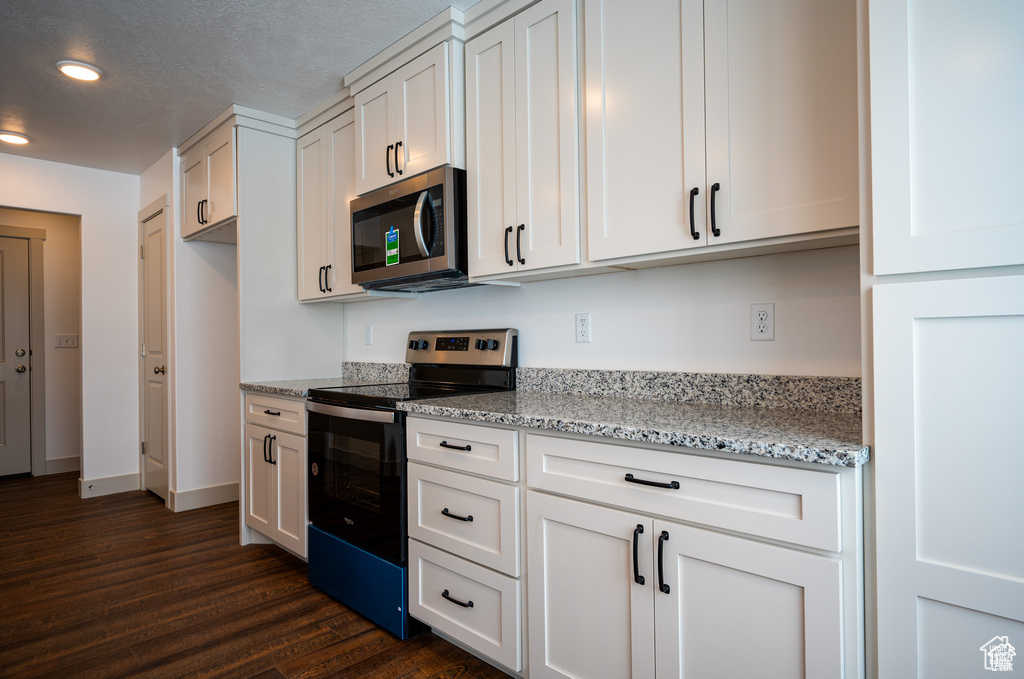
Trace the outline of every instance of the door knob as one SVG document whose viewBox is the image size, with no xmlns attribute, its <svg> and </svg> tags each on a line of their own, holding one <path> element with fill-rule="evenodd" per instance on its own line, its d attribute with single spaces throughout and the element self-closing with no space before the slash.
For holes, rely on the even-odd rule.
<svg viewBox="0 0 1024 679">
<path fill-rule="evenodd" d="M 16 372 L 19 373 L 23 373 L 26 371 L 26 367 L 23 365 L 18 365 L 16 368 Z"/>
<path fill-rule="evenodd" d="M 154 374 L 165 374 L 165 366 L 160 366 L 158 367 L 154 367 L 154 371 L 153 369 Z"/>
<path fill-rule="evenodd" d="M 15 353 L 17 357 L 24 357 L 26 353 L 24 349 L 17 349 Z"/>
</svg>

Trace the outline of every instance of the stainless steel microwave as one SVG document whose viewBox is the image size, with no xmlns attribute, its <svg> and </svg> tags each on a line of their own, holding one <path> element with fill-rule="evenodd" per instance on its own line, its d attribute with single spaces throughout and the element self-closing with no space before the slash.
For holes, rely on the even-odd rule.
<svg viewBox="0 0 1024 679">
<path fill-rule="evenodd" d="M 350 204 L 352 219 L 352 281 L 370 290 L 421 292 L 469 286 L 467 272 L 466 213 L 466 172 L 460 169 L 445 166 L 406 179 L 355 199 Z"/>
</svg>

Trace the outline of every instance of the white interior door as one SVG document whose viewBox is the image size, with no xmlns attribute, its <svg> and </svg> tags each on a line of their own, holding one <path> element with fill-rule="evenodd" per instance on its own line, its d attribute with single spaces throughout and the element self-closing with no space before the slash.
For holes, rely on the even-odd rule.
<svg viewBox="0 0 1024 679">
<path fill-rule="evenodd" d="M 166 501 L 169 487 L 168 440 L 167 334 L 166 322 L 167 312 L 166 250 L 167 227 L 166 210 L 161 209 L 155 214 L 145 218 L 140 224 L 140 237 L 142 245 L 140 268 L 141 288 L 140 292 L 141 308 L 140 322 L 141 326 L 142 358 L 141 363 L 142 399 L 143 485 Z"/>
<path fill-rule="evenodd" d="M 0 476 L 31 473 L 30 389 L 28 242 L 24 239 L 0 238 L 0 309 L 2 309 L 0 333 Z"/>
</svg>

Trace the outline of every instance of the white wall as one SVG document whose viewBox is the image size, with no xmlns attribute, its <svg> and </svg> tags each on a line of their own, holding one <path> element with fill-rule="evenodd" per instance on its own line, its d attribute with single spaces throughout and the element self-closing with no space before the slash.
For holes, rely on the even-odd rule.
<svg viewBox="0 0 1024 679">
<path fill-rule="evenodd" d="M 43 320 L 44 334 L 43 345 L 45 372 L 45 459 L 49 461 L 60 459 L 61 463 L 49 464 L 50 470 L 36 470 L 36 474 L 75 469 L 80 464 L 82 395 L 81 382 L 81 348 L 55 348 L 55 334 L 79 334 L 81 329 L 81 241 L 79 216 L 0 208 L 0 224 L 46 230 L 46 238 L 43 244 L 43 293 L 44 301 Z"/>
<path fill-rule="evenodd" d="M 236 247 L 225 244 L 181 241 L 179 159 L 174 148 L 141 175 L 141 205 L 146 205 L 167 193 L 171 195 L 172 242 L 169 248 L 169 270 L 173 282 L 169 302 L 172 310 L 171 341 L 173 354 L 172 377 L 174 385 L 173 418 L 170 441 L 173 458 L 170 488 L 177 493 L 239 481 L 238 452 L 240 448 L 238 389 L 238 308 Z"/>
<path fill-rule="evenodd" d="M 850 246 L 824 250 L 783 254 L 523 284 L 520 288 L 480 287 L 426 294 L 416 299 L 395 299 L 347 304 L 347 361 L 403 362 L 406 334 L 412 330 L 513 327 L 520 331 L 519 365 L 537 367 L 625 369 L 822 376 L 861 376 L 858 247 Z M 775 342 L 752 342 L 749 338 L 749 305 L 764 302 L 775 303 L 776 323 Z M 574 313 L 592 313 L 593 343 L 574 343 Z M 364 325 L 373 325 L 374 345 L 364 345 Z"/>
<path fill-rule="evenodd" d="M 81 303 L 82 409 L 82 480 L 88 480 L 138 473 L 138 372 L 136 352 L 137 322 L 137 214 L 139 207 L 139 177 L 0 153 L 0 206 L 66 213 L 81 216 L 82 299 Z"/>
</svg>

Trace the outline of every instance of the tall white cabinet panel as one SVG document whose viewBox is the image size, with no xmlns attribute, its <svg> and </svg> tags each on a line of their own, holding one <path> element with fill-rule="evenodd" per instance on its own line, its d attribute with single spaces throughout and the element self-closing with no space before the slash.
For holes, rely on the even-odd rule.
<svg viewBox="0 0 1024 679">
<path fill-rule="evenodd" d="M 1024 379 L 1024 276 L 900 283 L 874 286 L 875 476 L 879 677 L 984 676 L 985 645 L 997 637 L 1007 637 L 1019 650 L 1024 642 L 1024 544 L 1017 529 L 1024 512 L 1024 497 L 1018 488 L 1024 469 L 1019 443 L 1023 409 L 1020 387 Z"/>
<path fill-rule="evenodd" d="M 856 3 L 846 0 L 715 0 L 704 3 L 707 178 L 707 190 L 701 189 L 709 211 L 707 242 L 711 244 L 742 241 L 848 227 L 859 224 L 856 44 Z M 720 234 L 711 231 L 712 216 Z"/>
<path fill-rule="evenodd" d="M 747 677 L 842 677 L 841 568 L 837 560 L 662 521 L 655 520 L 653 538 L 656 550 L 655 621 L 658 678 Z"/>
<path fill-rule="evenodd" d="M 1024 136 L 1021 125 L 1024 91 L 1024 4 L 1010 0 L 988 2 L 982 6 L 950 0 L 911 3 L 907 0 L 887 0 L 870 4 L 872 194 L 875 274 L 961 269 L 1024 263 L 1024 208 L 1020 188 L 1024 183 Z"/>
<path fill-rule="evenodd" d="M 594 261 L 655 252 L 677 250 L 704 244 L 705 147 L 704 142 L 704 39 L 702 3 L 698 0 L 651 0 L 640 11 L 635 3 L 624 0 L 584 0 L 587 186 L 589 258 Z M 698 239 L 694 239 L 688 226 L 690 191 L 695 187 L 700 191 L 693 202 Z"/>
<path fill-rule="evenodd" d="M 647 517 L 532 492 L 527 493 L 528 542 L 530 676 L 534 679 L 553 677 L 589 679 L 654 677 L 654 601 L 650 576 L 652 565 L 651 537 L 654 523 Z M 637 540 L 637 571 L 648 574 L 643 585 L 634 578 L 633 542 Z"/>
<path fill-rule="evenodd" d="M 467 124 L 470 275 L 480 276 L 572 264 L 580 262 L 577 98 L 576 93 L 576 32 L 573 0 L 544 0 L 467 44 Z"/>
</svg>

